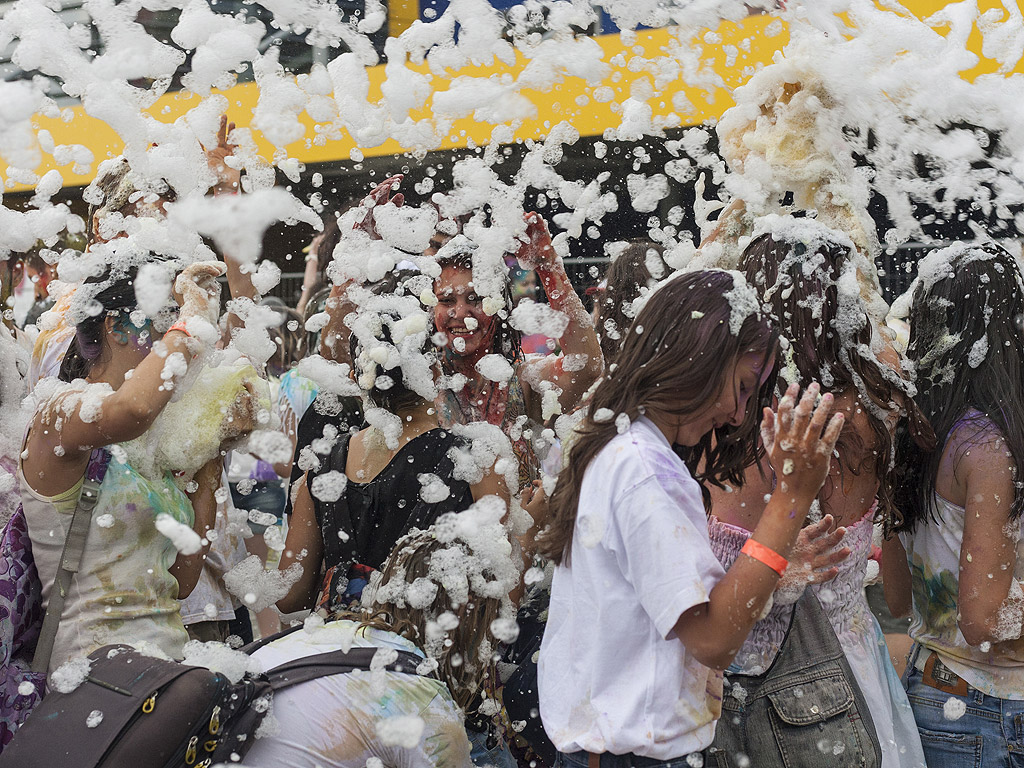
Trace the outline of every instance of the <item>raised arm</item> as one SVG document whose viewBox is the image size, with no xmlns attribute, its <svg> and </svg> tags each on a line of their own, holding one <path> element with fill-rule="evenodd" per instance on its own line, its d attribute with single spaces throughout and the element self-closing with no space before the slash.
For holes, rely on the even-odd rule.
<svg viewBox="0 0 1024 768">
<path fill-rule="evenodd" d="M 162 339 L 115 391 L 111 392 L 96 405 L 86 396 L 72 408 L 55 407 L 41 411 L 32 433 L 33 440 L 42 440 L 56 455 L 71 458 L 77 453 L 87 453 L 99 446 L 122 442 L 138 437 L 150 427 L 172 396 L 177 375 L 171 375 L 176 365 L 167 363 L 175 356 L 179 364 L 187 368 L 198 351 L 200 342 L 179 327 L 166 332 Z M 181 306 L 180 317 L 187 324 L 194 320 L 209 321 L 213 308 L 218 306 L 219 291 L 215 278 L 221 274 L 222 266 L 214 261 L 191 264 L 175 280 L 175 297 Z"/>
<path fill-rule="evenodd" d="M 561 352 L 558 356 L 546 356 L 531 362 L 523 375 L 524 383 L 535 391 L 538 381 L 549 381 L 561 390 L 558 399 L 563 412 L 569 412 L 578 406 L 584 394 L 600 375 L 603 367 L 603 357 L 592 319 L 572 286 L 561 259 L 553 247 L 549 231 L 542 217 L 533 212 L 525 214 L 527 225 L 526 238 L 516 255 L 524 266 L 531 266 L 535 268 L 551 307 L 565 314 L 569 321 L 559 340 Z"/>
<path fill-rule="evenodd" d="M 771 448 L 769 454 L 780 481 L 749 541 L 784 558 L 789 557 L 810 507 L 827 474 L 831 455 L 843 424 L 843 414 L 838 414 L 828 420 L 833 398 L 826 393 L 812 415 L 813 402 L 820 390 L 815 383 L 808 387 L 797 408 L 793 407 L 798 388 L 792 385 L 780 403 L 778 418 L 780 431 L 764 441 Z M 733 660 L 777 585 L 781 575 L 754 552 L 748 555 L 747 545 L 723 578 L 711 591 L 708 602 L 695 606 L 682 614 L 675 625 L 675 634 L 698 661 L 710 668 L 724 670 Z M 775 424 L 775 413 L 765 408 L 765 425 Z"/>
<path fill-rule="evenodd" d="M 226 115 L 221 115 L 216 145 L 206 150 L 207 163 L 217 179 L 209 192 L 214 196 L 241 194 L 241 172 L 227 163 L 227 158 L 233 156 L 235 145 L 229 143 L 228 137 L 235 128 L 235 123 L 229 123 Z M 257 299 L 257 292 L 252 282 L 250 274 L 241 270 L 241 263 L 232 254 L 224 253 L 223 256 L 226 267 L 226 276 L 230 295 L 232 299 L 242 298 Z M 229 328 L 241 327 L 242 322 L 235 314 L 229 313 L 227 320 Z"/>
</svg>

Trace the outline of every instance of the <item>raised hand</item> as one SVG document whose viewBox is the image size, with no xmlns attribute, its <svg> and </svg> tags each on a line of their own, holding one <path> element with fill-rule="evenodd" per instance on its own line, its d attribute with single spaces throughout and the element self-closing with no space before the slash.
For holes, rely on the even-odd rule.
<svg viewBox="0 0 1024 768">
<path fill-rule="evenodd" d="M 183 319 L 198 317 L 216 325 L 220 310 L 220 286 L 216 278 L 224 274 L 225 266 L 222 262 L 207 261 L 193 263 L 187 267 L 176 277 L 173 287 L 174 297 L 180 308 L 179 316 Z"/>
<path fill-rule="evenodd" d="M 526 233 L 516 254 L 521 265 L 527 269 L 546 269 L 551 267 L 556 263 L 558 256 L 552 244 L 551 236 L 545 221 L 540 215 L 534 212 L 528 212 L 523 214 L 526 222 Z"/>
<path fill-rule="evenodd" d="M 390 203 L 400 208 L 404 203 L 404 197 L 403 193 L 396 193 L 392 198 L 391 193 L 397 189 L 404 177 L 401 173 L 386 179 L 375 187 L 361 203 L 367 211 L 364 216 L 354 224 L 353 228 L 367 232 L 372 239 L 382 239 L 376 230 L 374 219 L 374 210 L 377 206 L 381 206 Z"/>
<path fill-rule="evenodd" d="M 214 194 L 234 194 L 240 190 L 240 171 L 227 164 L 226 158 L 233 156 L 236 145 L 228 143 L 228 136 L 235 128 L 235 123 L 229 123 L 226 115 L 221 115 L 217 138 L 217 144 L 211 148 L 205 148 L 208 165 L 217 179 L 213 187 Z"/>
</svg>

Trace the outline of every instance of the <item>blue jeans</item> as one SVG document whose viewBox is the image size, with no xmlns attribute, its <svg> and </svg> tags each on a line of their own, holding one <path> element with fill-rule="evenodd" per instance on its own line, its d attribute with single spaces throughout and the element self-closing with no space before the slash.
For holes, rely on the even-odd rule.
<svg viewBox="0 0 1024 768">
<path fill-rule="evenodd" d="M 689 756 L 684 756 L 666 761 L 661 761 L 651 758 L 628 755 L 615 755 L 606 753 L 601 755 L 600 764 L 601 768 L 646 768 L 650 766 L 660 766 L 664 768 L 694 768 L 694 766 L 708 765 L 701 756 L 700 760 L 693 759 L 701 753 Z M 574 753 L 559 753 L 554 768 L 588 768 L 588 752 L 576 752 Z"/>
<path fill-rule="evenodd" d="M 987 695 L 968 685 L 966 697 L 947 693 L 923 683 L 922 674 L 914 665 L 918 655 L 930 653 L 916 643 L 910 656 L 903 680 L 919 731 L 926 760 L 929 766 L 944 768 L 1024 768 L 1024 701 L 1002 699 Z M 953 720 L 946 718 L 945 707 L 952 700 L 962 702 L 966 709 L 963 715 Z"/>
<path fill-rule="evenodd" d="M 517 768 L 517 763 L 505 743 L 501 741 L 492 747 L 487 747 L 488 731 L 477 731 L 467 728 L 467 733 L 471 746 L 471 760 L 474 766 L 482 768 L 486 766 L 493 766 L 493 768 Z"/>
</svg>

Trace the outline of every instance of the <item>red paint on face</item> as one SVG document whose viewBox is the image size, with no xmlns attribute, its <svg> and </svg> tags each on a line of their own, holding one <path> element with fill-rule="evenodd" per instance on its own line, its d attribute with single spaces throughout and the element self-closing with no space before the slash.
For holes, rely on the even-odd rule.
<svg viewBox="0 0 1024 768">
<path fill-rule="evenodd" d="M 435 328 L 445 336 L 449 350 L 457 357 L 475 360 L 491 352 L 496 328 L 496 318 L 485 313 L 482 306 L 482 300 L 473 289 L 471 269 L 455 266 L 447 266 L 442 269 L 440 277 L 435 281 L 434 292 L 438 302 L 434 309 Z"/>
</svg>

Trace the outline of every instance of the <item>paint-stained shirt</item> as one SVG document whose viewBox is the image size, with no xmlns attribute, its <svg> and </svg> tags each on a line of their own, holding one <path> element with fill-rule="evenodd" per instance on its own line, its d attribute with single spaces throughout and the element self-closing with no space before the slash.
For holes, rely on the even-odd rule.
<svg viewBox="0 0 1024 768">
<path fill-rule="evenodd" d="M 660 760 L 673 760 L 710 746 L 721 709 L 722 675 L 697 661 L 674 633 L 675 623 L 686 610 L 704 603 L 725 572 L 710 547 L 707 521 L 699 486 L 658 428 L 644 416 L 607 444 L 589 464 L 583 478 L 569 563 L 555 568 L 549 614 L 539 660 L 540 713 L 546 732 L 560 752 L 631 753 Z"/>
<path fill-rule="evenodd" d="M 281 690 L 274 697 L 273 714 L 279 724 L 272 734 L 257 739 L 245 758 L 245 765 L 263 768 L 364 768 L 372 757 L 388 768 L 470 768 L 470 748 L 462 717 L 443 682 L 414 674 L 380 670 L 331 675 Z M 352 647 L 372 647 L 404 651 L 424 656 L 411 642 L 391 632 L 359 627 L 354 621 L 333 621 L 313 630 L 302 629 L 275 640 L 252 655 L 266 669 L 312 655 Z"/>
</svg>

